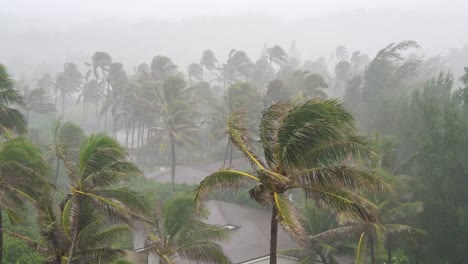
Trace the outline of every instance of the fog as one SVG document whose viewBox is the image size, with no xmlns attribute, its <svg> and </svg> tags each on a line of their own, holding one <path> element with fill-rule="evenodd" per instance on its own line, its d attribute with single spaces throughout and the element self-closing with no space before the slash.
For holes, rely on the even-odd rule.
<svg viewBox="0 0 468 264">
<path fill-rule="evenodd" d="M 0 0 L 0 203 L 0 263 L 33 264 L 175 264 L 179 263 L 222 264 L 295 264 L 304 263 L 341 264 L 468 264 L 468 1 L 454 0 L 381 0 L 189 0 Z"/>
<path fill-rule="evenodd" d="M 463 1 L 451 1 L 450 6 L 444 1 L 434 1 L 430 4 L 416 1 L 343 1 L 312 2 L 308 1 L 274 1 L 269 3 L 262 1 L 136 1 L 130 9 L 127 1 L 83 1 L 7 1 L 0 14 L 0 32 L 2 36 L 0 59 L 9 66 L 14 74 L 22 73 L 29 75 L 43 72 L 39 68 L 59 69 L 64 61 L 83 62 L 96 50 L 107 51 L 128 67 L 133 67 L 157 54 L 166 54 L 182 67 L 200 59 L 201 51 L 211 49 L 221 58 L 226 57 L 229 50 L 234 48 L 246 51 L 252 57 L 258 57 L 265 44 L 288 46 L 295 41 L 303 58 L 314 59 L 332 54 L 336 45 L 344 45 L 351 50 L 360 50 L 371 55 L 389 43 L 410 39 L 417 41 L 430 54 L 446 53 L 451 48 L 462 48 L 468 41 L 468 35 L 463 33 L 468 31 L 468 18 L 462 14 L 467 4 Z"/>
</svg>

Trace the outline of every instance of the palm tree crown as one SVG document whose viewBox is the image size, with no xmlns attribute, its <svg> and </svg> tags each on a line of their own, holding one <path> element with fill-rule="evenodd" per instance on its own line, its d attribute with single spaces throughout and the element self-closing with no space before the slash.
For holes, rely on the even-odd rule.
<svg viewBox="0 0 468 264">
<path fill-rule="evenodd" d="M 260 123 L 260 142 L 263 147 L 265 162 L 255 151 L 253 138 L 248 132 L 242 114 L 236 113 L 231 116 L 228 122 L 228 132 L 231 141 L 245 156 L 251 164 L 255 174 L 246 173 L 229 168 L 218 171 L 205 178 L 196 189 L 198 201 L 211 190 L 227 184 L 236 187 L 246 180 L 258 184 L 250 190 L 251 197 L 262 205 L 272 206 L 272 229 L 270 263 L 276 263 L 277 227 L 278 220 L 285 229 L 291 233 L 292 237 L 301 242 L 305 241 L 300 214 L 285 194 L 292 189 L 301 188 L 307 197 L 317 202 L 366 221 L 373 221 L 375 218 L 372 212 L 373 205 L 359 195 L 359 191 L 385 187 L 384 183 L 366 167 L 364 162 L 374 155 L 357 134 L 353 117 L 338 100 L 322 100 L 314 99 L 298 105 L 288 102 L 277 102 L 263 111 Z"/>
</svg>

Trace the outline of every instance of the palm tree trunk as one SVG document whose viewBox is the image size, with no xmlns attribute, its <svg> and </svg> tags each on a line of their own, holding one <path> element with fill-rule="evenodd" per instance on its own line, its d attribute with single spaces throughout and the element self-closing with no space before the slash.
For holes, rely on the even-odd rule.
<svg viewBox="0 0 468 264">
<path fill-rule="evenodd" d="M 65 94 L 63 94 L 62 99 L 62 117 L 63 121 L 65 118 L 65 114 L 64 116 L 65 110 L 65 96 L 66 98 Z"/>
<path fill-rule="evenodd" d="M 83 112 L 82 123 L 82 127 L 85 128 L 86 116 L 86 101 L 87 100 L 83 99 Z"/>
<path fill-rule="evenodd" d="M 225 163 L 226 163 L 229 151 L 230 145 L 231 143 L 229 137 L 228 139 L 228 143 L 227 141 L 226 149 L 223 162 L 223 168 L 225 167 Z"/>
<path fill-rule="evenodd" d="M 127 114 L 125 114 L 125 129 L 126 133 L 125 142 L 127 149 L 129 145 L 129 143 L 128 138 L 129 140 L 129 135 L 130 131 L 129 130 L 129 122 Z"/>
<path fill-rule="evenodd" d="M 98 113 L 98 100 L 96 97 L 95 106 L 95 111 L 96 119 L 98 130 L 100 130 L 99 114 Z"/>
<path fill-rule="evenodd" d="M 67 259 L 67 264 L 71 264 L 72 262 L 74 251 L 76 243 L 78 231 L 78 219 L 75 219 L 75 221 L 73 229 L 73 235 L 72 239 L 69 253 Z M 76 214 L 79 215 L 79 212 Z M 79 208 L 78 209 L 79 211 Z"/>
<path fill-rule="evenodd" d="M 328 260 L 327 260 L 326 256 L 321 253 L 318 254 L 323 264 L 328 264 Z"/>
<path fill-rule="evenodd" d="M 138 163 L 140 160 L 140 147 L 141 131 L 141 123 L 142 123 L 140 119 L 138 121 L 137 139 L 137 149 L 136 162 Z"/>
<path fill-rule="evenodd" d="M 4 263 L 3 262 L 3 233 L 4 235 L 3 228 L 3 223 L 2 210 L 0 207 L 0 264 Z"/>
<path fill-rule="evenodd" d="M 386 264 L 392 264 L 392 255 L 390 241 L 388 241 L 387 244 L 387 261 L 388 263 Z"/>
<path fill-rule="evenodd" d="M 369 247 L 371 255 L 371 262 L 372 264 L 376 264 L 376 260 L 375 249 L 374 240 L 372 235 L 369 231 L 368 237 L 369 241 Z"/>
<path fill-rule="evenodd" d="M 112 134 L 114 138 L 115 140 L 116 138 L 116 134 L 117 130 L 116 123 L 116 119 L 117 113 L 116 106 L 113 105 L 111 110 L 112 120 Z"/>
<path fill-rule="evenodd" d="M 107 132 L 107 109 L 104 114 L 104 132 L 108 133 Z"/>
<path fill-rule="evenodd" d="M 59 175 L 60 163 L 60 158 L 57 156 L 56 164 L 55 177 L 54 185 L 57 185 Z"/>
<path fill-rule="evenodd" d="M 56 109 L 58 109 L 57 105 L 58 101 L 58 89 L 55 89 L 55 99 L 54 97 L 55 105 Z M 57 117 L 58 111 L 55 112 L 55 117 Z"/>
<path fill-rule="evenodd" d="M 233 146 L 231 143 L 230 147 L 229 160 L 229 167 L 232 167 L 232 162 L 233 150 Z"/>
<path fill-rule="evenodd" d="M 134 138 L 136 123 L 136 121 L 135 116 L 133 120 L 132 131 L 131 141 L 132 157 L 131 155 L 132 161 L 134 161 L 135 152 L 134 151 Z"/>
<path fill-rule="evenodd" d="M 175 169 L 176 163 L 175 144 L 175 140 L 172 131 L 169 131 L 170 142 L 171 146 L 171 191 L 172 193 L 174 189 L 175 179 Z"/>
<path fill-rule="evenodd" d="M 272 210 L 271 223 L 271 234 L 270 243 L 270 264 L 276 264 L 277 262 L 277 242 L 278 224 L 278 220 L 277 215 L 278 217 L 278 212 L 277 208 L 273 202 Z"/>
</svg>

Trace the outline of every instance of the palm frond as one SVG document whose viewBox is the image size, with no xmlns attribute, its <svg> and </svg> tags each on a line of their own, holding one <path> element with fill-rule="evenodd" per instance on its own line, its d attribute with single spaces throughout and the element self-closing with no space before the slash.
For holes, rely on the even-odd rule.
<svg viewBox="0 0 468 264">
<path fill-rule="evenodd" d="M 286 231 L 290 233 L 295 240 L 305 245 L 306 238 L 305 240 L 305 232 L 303 228 L 302 217 L 300 213 L 296 207 L 284 196 L 284 194 L 275 193 L 273 194 L 275 203 L 274 204 L 278 211 L 278 218 L 280 223 Z"/>
<path fill-rule="evenodd" d="M 294 106 L 291 102 L 282 101 L 275 103 L 270 106 L 262 111 L 262 115 L 260 123 L 260 136 L 264 151 L 266 161 L 270 168 L 274 168 L 278 166 L 277 162 L 280 160 L 279 153 L 278 130 L 282 125 L 283 121 L 287 116 L 293 107 Z"/>
<path fill-rule="evenodd" d="M 148 203 L 143 195 L 127 187 L 119 187 L 121 188 L 105 189 L 100 189 L 95 191 L 96 194 L 100 196 L 117 200 L 122 203 L 133 212 L 137 212 L 146 215 L 150 212 Z"/>
<path fill-rule="evenodd" d="M 247 127 L 245 123 L 245 113 L 241 111 L 237 111 L 232 113 L 229 118 L 227 124 L 227 132 L 229 136 L 230 140 L 241 152 L 252 165 L 259 169 L 264 170 L 266 166 L 259 156 L 256 154 L 254 149 L 252 145 L 254 141 L 248 131 Z"/>
<path fill-rule="evenodd" d="M 229 186 L 235 188 L 240 188 L 241 184 L 247 181 L 254 182 L 259 182 L 258 178 L 248 173 L 243 172 L 230 169 L 224 169 L 207 176 L 204 180 L 200 182 L 199 186 L 194 190 L 196 194 L 195 199 L 200 203 L 204 196 L 212 190 L 224 186 Z"/>
<path fill-rule="evenodd" d="M 336 166 L 326 166 L 309 169 L 303 171 L 299 171 L 297 174 L 291 176 L 297 178 L 298 183 L 303 186 L 312 186 L 316 185 L 333 187 L 359 191 L 391 191 L 392 189 L 391 185 L 382 180 L 376 173 L 366 168 L 362 168 L 357 166 L 341 165 Z"/>
<path fill-rule="evenodd" d="M 376 214 L 377 206 L 358 194 L 343 189 L 321 186 L 309 186 L 304 189 L 307 198 L 311 198 L 318 202 L 319 205 L 323 205 L 334 209 L 341 213 L 352 216 L 352 217 L 363 220 L 365 222 L 376 222 Z"/>
<path fill-rule="evenodd" d="M 304 156 L 308 155 L 310 150 L 318 147 L 330 142 L 343 141 L 355 132 L 354 120 L 350 112 L 346 110 L 342 104 L 336 100 L 324 100 L 314 99 L 297 106 L 288 114 L 278 132 L 278 140 L 281 152 L 281 166 L 287 168 L 304 167 Z"/>
<path fill-rule="evenodd" d="M 221 246 L 211 241 L 200 241 L 196 243 L 181 248 L 177 251 L 181 257 L 185 258 L 199 262 L 207 263 L 220 264 L 226 264 L 231 263 L 229 259 L 223 252 Z"/>
<path fill-rule="evenodd" d="M 365 255 L 366 257 L 365 251 L 367 247 L 366 246 L 366 242 L 365 237 L 366 233 L 364 231 L 360 236 L 356 250 L 356 254 L 355 261 L 356 264 L 361 264 L 366 263 L 365 260 Z"/>
</svg>

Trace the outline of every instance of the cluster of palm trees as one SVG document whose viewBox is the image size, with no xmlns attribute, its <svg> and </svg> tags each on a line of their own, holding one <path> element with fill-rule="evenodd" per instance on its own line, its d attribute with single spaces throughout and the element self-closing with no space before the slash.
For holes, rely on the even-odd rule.
<svg viewBox="0 0 468 264">
<path fill-rule="evenodd" d="M 154 243 L 158 239 L 164 241 L 178 232 L 179 241 L 171 242 L 171 247 L 190 242 L 184 248 L 163 253 L 168 263 L 174 263 L 169 260 L 177 255 L 198 259 L 214 260 L 215 263 L 228 263 L 227 259 L 218 245 L 212 241 L 225 238 L 227 233 L 221 228 L 205 224 L 200 221 L 204 214 L 197 212 L 194 197 L 175 197 L 164 206 L 164 215 L 155 214 L 161 209 L 150 210 L 149 203 L 142 194 L 127 186 L 130 181 L 143 173 L 132 163 L 127 160 L 127 152 L 114 138 L 102 133 L 98 133 L 86 136 L 79 127 L 70 123 L 57 123 L 54 146 L 46 148 L 53 151 L 57 163 L 55 179 L 51 174 L 45 153 L 25 136 L 19 135 L 26 131 L 26 121 L 22 113 L 11 106 L 26 106 L 21 95 L 14 88 L 14 83 L 9 77 L 4 66 L 0 66 L 0 81 L 2 132 L 0 146 L 0 179 L 1 183 L 0 208 L 0 221 L 4 214 L 12 224 L 20 223 L 31 214 L 36 217 L 39 230 L 38 239 L 0 228 L 0 251 L 3 252 L 2 245 L 4 233 L 24 241 L 43 256 L 43 263 L 59 264 L 66 263 L 129 263 L 124 260 L 125 251 L 120 249 L 117 242 L 129 237 L 132 227 L 144 225 L 148 231 L 147 249 L 157 251 L 169 246 Z M 57 185 L 58 169 L 63 162 L 67 178 L 67 188 L 61 188 Z M 164 226 L 168 230 L 158 234 Z M 192 232 L 201 232 L 197 238 Z M 178 218 L 185 211 L 185 218 Z M 163 218 L 168 223 L 158 222 Z M 186 213 L 191 207 L 193 213 Z M 3 259 L 0 253 L 0 263 Z"/>
<path fill-rule="evenodd" d="M 369 195 L 392 191 L 392 186 L 377 173 L 380 157 L 358 132 L 352 115 L 339 100 L 325 99 L 332 94 L 340 94 L 343 83 L 353 83 L 352 75 L 362 72 L 367 57 L 355 51 L 349 60 L 345 47 L 336 48 L 335 82 L 331 81 L 324 60 L 307 61 L 300 67 L 300 58 L 290 57 L 279 45 L 265 48 L 260 58 L 253 63 L 244 51 L 230 50 L 225 63 L 219 62 L 212 50 L 203 51 L 200 62 L 190 64 L 187 70 L 188 82 L 170 58 L 159 55 L 154 57 L 150 64 L 142 63 L 130 74 L 106 52 L 97 52 L 93 55 L 87 73 L 83 75 L 76 64 L 67 62 L 55 78 L 45 75 L 35 83 L 35 90 L 24 89 L 24 97 L 19 94 L 3 68 L 0 99 L 1 111 L 0 121 L 6 158 L 4 169 L 6 192 L 17 192 L 15 197 L 7 195 L 1 207 L 13 220 L 18 219 L 25 201 L 30 200 L 36 210 L 41 233 L 39 241 L 16 234 L 10 234 L 26 241 L 42 253 L 48 263 L 113 263 L 125 254 L 113 242 L 134 227 L 142 225 L 148 235 L 146 248 L 160 257 L 162 263 L 173 263 L 176 256 L 207 262 L 225 263 L 229 261 L 214 241 L 227 237 L 225 230 L 203 223 L 202 199 L 213 189 L 229 186 L 237 188 L 253 186 L 248 193 L 256 202 L 272 209 L 270 264 L 277 261 L 277 232 L 279 224 L 314 255 L 291 252 L 308 260 L 332 264 L 334 248 L 343 245 L 336 242 L 337 238 L 350 237 L 357 243 L 357 262 L 365 262 L 364 249 L 368 249 L 371 262 L 376 263 L 376 246 L 385 244 L 391 255 L 393 234 L 407 234 L 414 237 L 424 233 L 408 226 L 395 226 L 397 220 L 384 216 L 383 210 L 404 205 L 400 201 L 373 203 Z M 208 148 L 217 156 L 216 148 L 227 135 L 223 169 L 208 176 L 196 189 L 196 197 L 176 196 L 153 211 L 141 194 L 127 186 L 128 181 L 142 173 L 135 165 L 127 160 L 127 151 L 131 153 L 130 160 L 156 162 L 155 157 L 168 160 L 171 168 L 172 189 L 174 189 L 177 159 L 181 154 L 192 158 L 193 152 L 201 155 Z M 58 122 L 54 136 L 54 146 L 47 148 L 54 153 L 55 177 L 49 178 L 50 173 L 39 149 L 24 138 L 16 135 L 26 132 L 26 118 L 17 110 L 8 106 L 14 104 L 30 112 L 45 113 L 56 110 L 46 100 L 46 90 L 53 92 L 57 106 L 59 94 L 62 100 L 61 118 L 65 118 L 67 98 L 76 97 L 83 107 L 83 128 L 89 128 L 88 112 L 90 103 L 95 104 L 95 128 L 111 135 L 97 133 L 88 136 L 76 125 Z M 289 197 L 300 197 L 296 189 L 302 190 L 307 201 L 328 208 L 345 220 L 338 226 L 330 226 L 318 233 L 307 228 L 301 211 Z M 250 162 L 252 169 L 248 173 L 231 167 L 234 148 Z M 61 168 L 65 168 L 67 190 L 57 189 Z M 8 176 L 25 180 L 8 182 Z M 177 215 L 186 215 L 187 222 Z M 7 150 L 16 146 L 17 151 Z M 326 90 L 333 85 L 334 91 Z"/>
</svg>

